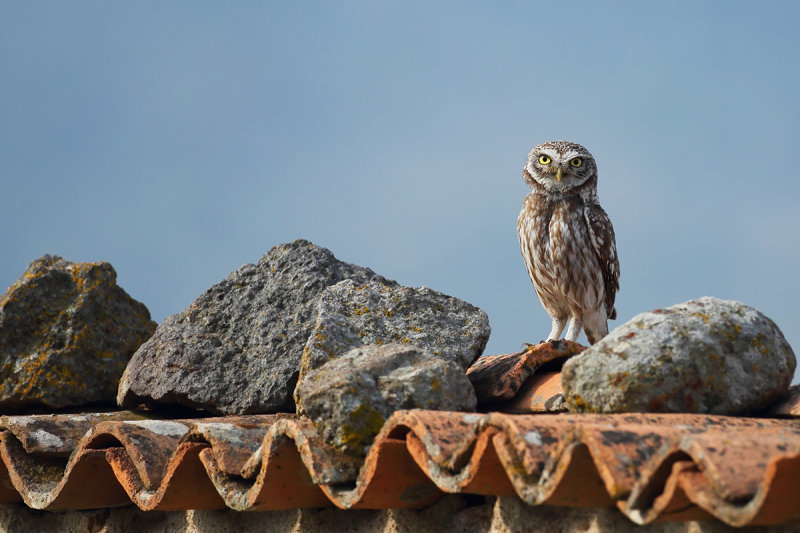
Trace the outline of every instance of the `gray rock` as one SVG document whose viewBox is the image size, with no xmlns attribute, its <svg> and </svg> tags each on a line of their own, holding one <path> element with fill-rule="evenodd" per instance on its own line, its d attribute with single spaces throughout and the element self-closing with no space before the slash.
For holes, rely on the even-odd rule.
<svg viewBox="0 0 800 533">
<path fill-rule="evenodd" d="M 453 361 L 445 360 L 417 347 L 401 344 L 383 344 L 356 348 L 314 370 L 309 371 L 299 382 L 296 393 L 305 410 L 325 440 L 345 452 L 353 454 L 363 454 L 382 427 L 386 419 L 396 410 L 417 408 L 440 410 L 474 410 L 477 402 L 473 388 L 460 365 Z"/>
<path fill-rule="evenodd" d="M 318 368 L 328 361 L 356 347 L 372 344 L 398 343 L 417 346 L 443 359 L 456 362 L 464 371 L 482 354 L 490 334 L 489 317 L 480 309 L 462 300 L 429 289 L 392 286 L 378 282 L 363 283 L 352 280 L 346 280 L 328 288 L 323 294 L 319 302 L 316 321 L 304 349 L 301 371 L 301 377 L 308 371 Z"/>
<path fill-rule="evenodd" d="M 173 403 L 223 414 L 238 414 L 295 410 L 292 396 L 297 380 L 303 348 L 312 328 L 319 297 L 328 286 L 350 278 L 362 283 L 374 279 L 393 287 L 394 282 L 386 280 L 369 269 L 338 261 L 330 251 L 304 240 L 299 240 L 272 248 L 257 264 L 246 264 L 206 291 L 181 313 L 168 317 L 158 328 L 152 338 L 135 353 L 120 383 L 118 401 L 122 407 L 141 403 Z"/>
<path fill-rule="evenodd" d="M 564 395 L 571 411 L 596 412 L 680 412 L 726 414 L 740 414 L 764 407 L 788 388 L 796 366 L 795 355 L 779 329 L 771 320 L 755 309 L 739 302 L 704 297 L 667 308 L 639 314 L 588 349 L 565 364 L 562 373 Z"/>
<path fill-rule="evenodd" d="M 151 336 L 156 326 L 145 306 L 132 298 L 116 284 L 116 272 L 108 262 L 73 263 L 56 256 L 46 255 L 34 261 L 0 299 L 0 409 L 13 411 L 35 406 L 61 408 L 96 403 L 113 404 L 119 378 L 134 351 Z"/>
</svg>

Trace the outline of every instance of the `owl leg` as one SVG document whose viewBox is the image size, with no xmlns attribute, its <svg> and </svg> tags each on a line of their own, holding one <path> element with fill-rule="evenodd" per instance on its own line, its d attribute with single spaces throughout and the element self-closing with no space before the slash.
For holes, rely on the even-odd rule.
<svg viewBox="0 0 800 533">
<path fill-rule="evenodd" d="M 565 339 L 571 341 L 576 341 L 581 332 L 582 326 L 582 322 L 575 317 L 572 317 L 567 332 Z"/>
<path fill-rule="evenodd" d="M 553 340 L 559 340 L 562 332 L 567 322 L 567 317 L 552 317 L 552 327 L 550 332 L 547 338 L 548 341 Z"/>
<path fill-rule="evenodd" d="M 590 344 L 594 344 L 608 334 L 607 314 L 603 305 L 602 308 L 589 313 L 584 313 L 583 321 L 587 338 Z"/>
</svg>

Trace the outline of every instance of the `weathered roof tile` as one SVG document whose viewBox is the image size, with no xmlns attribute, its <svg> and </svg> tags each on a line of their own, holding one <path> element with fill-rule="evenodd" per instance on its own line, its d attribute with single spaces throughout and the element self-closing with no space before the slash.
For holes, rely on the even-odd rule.
<svg viewBox="0 0 800 533">
<path fill-rule="evenodd" d="M 618 415 L 465 413 L 414 410 L 397 412 L 388 420 L 363 462 L 342 454 L 324 443 L 309 422 L 291 415 L 260 415 L 173 420 L 144 420 L 132 413 L 117 413 L 114 421 L 106 414 L 0 418 L 0 502 L 23 502 L 31 508 L 52 510 L 83 509 L 133 504 L 144 510 L 210 509 L 265 510 L 333 506 L 357 509 L 426 507 L 447 493 L 518 495 L 525 503 L 583 507 L 617 507 L 638 524 L 662 520 L 719 519 L 731 525 L 778 524 L 800 519 L 800 510 L 795 503 L 800 495 L 800 420 L 669 414 L 622 414 Z"/>
</svg>

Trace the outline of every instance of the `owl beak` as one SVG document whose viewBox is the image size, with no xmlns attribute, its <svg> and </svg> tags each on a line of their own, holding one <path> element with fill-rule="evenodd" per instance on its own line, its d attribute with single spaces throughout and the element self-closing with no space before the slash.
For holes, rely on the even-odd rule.
<svg viewBox="0 0 800 533">
<path fill-rule="evenodd" d="M 557 170 L 556 177 L 559 182 L 562 180 L 562 169 L 559 167 Z"/>
</svg>

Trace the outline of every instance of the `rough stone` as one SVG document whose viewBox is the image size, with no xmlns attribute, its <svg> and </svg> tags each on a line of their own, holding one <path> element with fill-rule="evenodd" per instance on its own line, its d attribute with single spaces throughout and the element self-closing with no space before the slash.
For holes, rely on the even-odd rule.
<svg viewBox="0 0 800 533">
<path fill-rule="evenodd" d="M 705 297 L 667 308 L 639 314 L 584 352 L 565 363 L 562 373 L 564 395 L 571 412 L 689 412 L 733 415 L 750 412 L 766 406 L 789 387 L 796 365 L 795 355 L 779 329 L 771 320 L 755 309 L 739 302 Z"/>
<path fill-rule="evenodd" d="M 340 261 L 328 250 L 304 240 L 298 240 L 271 249 L 257 264 L 246 264 L 206 291 L 181 313 L 168 317 L 158 328 L 152 338 L 135 353 L 120 382 L 118 401 L 123 407 L 141 403 L 171 403 L 221 414 L 237 414 L 294 411 L 292 395 L 297 380 L 303 348 L 312 328 L 318 300 L 326 288 L 345 279 L 353 279 L 360 283 L 377 280 L 389 287 L 397 285 L 368 269 Z"/>
<path fill-rule="evenodd" d="M 482 354 L 490 334 L 489 320 L 485 312 L 462 300 L 429 289 L 394 286 L 378 282 L 361 283 L 354 280 L 346 280 L 329 288 L 323 293 L 319 303 L 316 321 L 304 349 L 301 371 L 301 376 L 353 348 L 372 344 L 397 343 L 419 347 L 445 360 L 456 362 L 464 371 Z"/>
<path fill-rule="evenodd" d="M 46 255 L 34 261 L 0 299 L 0 408 L 9 412 L 35 407 L 62 408 L 97 403 L 113 404 L 119 378 L 134 351 L 151 336 L 156 327 L 146 307 L 132 298 L 116 284 L 116 272 L 108 262 L 73 263 L 56 256 Z"/>
<path fill-rule="evenodd" d="M 474 410 L 477 402 L 473 388 L 460 365 L 454 361 L 445 360 L 417 347 L 397 343 L 358 347 L 305 374 L 298 385 L 296 395 L 299 401 L 325 440 L 345 452 L 353 454 L 363 454 L 390 415 L 398 409 Z"/>
</svg>

